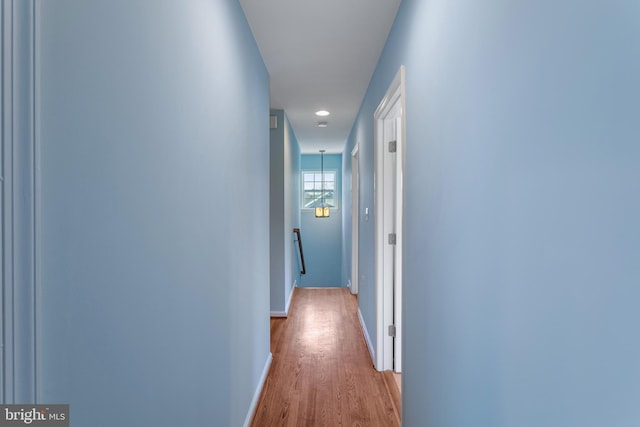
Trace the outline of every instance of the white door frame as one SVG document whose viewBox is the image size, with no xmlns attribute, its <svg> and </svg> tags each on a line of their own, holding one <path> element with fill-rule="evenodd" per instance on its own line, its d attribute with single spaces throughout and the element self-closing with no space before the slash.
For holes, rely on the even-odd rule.
<svg viewBox="0 0 640 427">
<path fill-rule="evenodd" d="M 0 260 L 2 264 L 0 271 L 0 306 L 2 313 L 0 328 L 2 335 L 0 362 L 0 401 L 7 404 L 18 403 L 39 403 L 39 375 L 40 291 L 40 187 L 38 99 L 39 49 L 37 34 L 39 27 L 38 1 L 34 0 L 17 1 L 4 1 L 0 3 L 2 54 L 2 85 L 4 90 L 0 99 L 3 126 L 0 133 L 3 153 L 0 183 L 2 190 L 0 198 L 2 217 L 0 224 Z"/>
<path fill-rule="evenodd" d="M 402 349 L 402 284 L 403 186 L 405 127 L 405 70 L 403 65 L 396 75 L 374 114 L 374 158 L 375 170 L 374 174 L 375 192 L 375 275 L 376 301 L 376 370 L 390 370 L 401 372 Z M 396 139 L 396 154 L 389 155 L 388 142 Z M 388 233 L 396 233 L 395 245 L 389 244 Z M 390 334 L 390 325 L 395 325 L 395 339 Z"/>
<path fill-rule="evenodd" d="M 352 237 L 351 235 L 352 249 L 351 278 L 351 294 L 358 294 L 359 274 L 358 262 L 359 258 L 359 156 L 358 154 L 359 146 L 357 142 L 351 154 L 351 173 L 352 171 L 351 182 L 352 218 Z"/>
</svg>

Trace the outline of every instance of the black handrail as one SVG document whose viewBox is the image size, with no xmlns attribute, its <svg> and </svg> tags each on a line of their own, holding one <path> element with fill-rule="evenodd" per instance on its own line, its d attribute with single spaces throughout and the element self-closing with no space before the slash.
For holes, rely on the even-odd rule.
<svg viewBox="0 0 640 427">
<path fill-rule="evenodd" d="M 306 272 L 305 264 L 302 245 L 301 238 L 300 229 L 298 228 L 294 228 L 293 231 L 295 234 L 297 238 L 295 239 L 298 243 L 299 255 L 301 263 L 301 269 L 300 273 L 304 275 Z"/>
</svg>

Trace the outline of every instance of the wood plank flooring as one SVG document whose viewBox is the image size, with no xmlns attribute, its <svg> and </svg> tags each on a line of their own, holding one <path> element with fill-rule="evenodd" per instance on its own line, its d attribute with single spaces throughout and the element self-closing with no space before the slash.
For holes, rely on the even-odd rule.
<svg viewBox="0 0 640 427">
<path fill-rule="evenodd" d="M 392 371 L 383 371 L 383 377 L 393 404 L 395 409 L 399 415 L 401 413 L 401 374 L 396 373 Z"/>
<path fill-rule="evenodd" d="M 288 318 L 271 318 L 271 350 L 274 358 L 252 423 L 252 427 L 293 426 L 314 426 L 387 427 L 400 426 L 400 416 L 393 403 L 382 373 L 377 372 L 372 365 L 357 315 L 357 299 L 345 288 L 313 289 L 296 288 Z"/>
</svg>

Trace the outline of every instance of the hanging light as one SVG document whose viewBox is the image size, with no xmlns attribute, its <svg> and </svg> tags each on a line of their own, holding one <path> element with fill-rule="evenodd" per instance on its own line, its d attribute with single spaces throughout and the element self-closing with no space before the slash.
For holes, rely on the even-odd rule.
<svg viewBox="0 0 640 427">
<path fill-rule="evenodd" d="M 325 150 L 319 150 L 321 154 L 321 202 L 320 206 L 315 206 L 315 218 L 326 218 L 330 216 L 330 211 L 329 207 L 325 205 L 324 198 L 324 176 L 323 161 L 323 157 Z"/>
</svg>

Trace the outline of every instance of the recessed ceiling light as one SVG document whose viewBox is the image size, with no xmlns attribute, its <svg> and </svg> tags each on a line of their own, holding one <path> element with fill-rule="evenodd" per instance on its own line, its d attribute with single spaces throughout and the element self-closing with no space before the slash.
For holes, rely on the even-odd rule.
<svg viewBox="0 0 640 427">
<path fill-rule="evenodd" d="M 318 127 L 325 128 L 328 126 L 328 122 L 324 121 L 322 121 L 317 123 Z"/>
<path fill-rule="evenodd" d="M 317 115 L 322 117 L 330 115 L 330 112 L 325 110 L 320 110 L 314 113 Z"/>
</svg>

